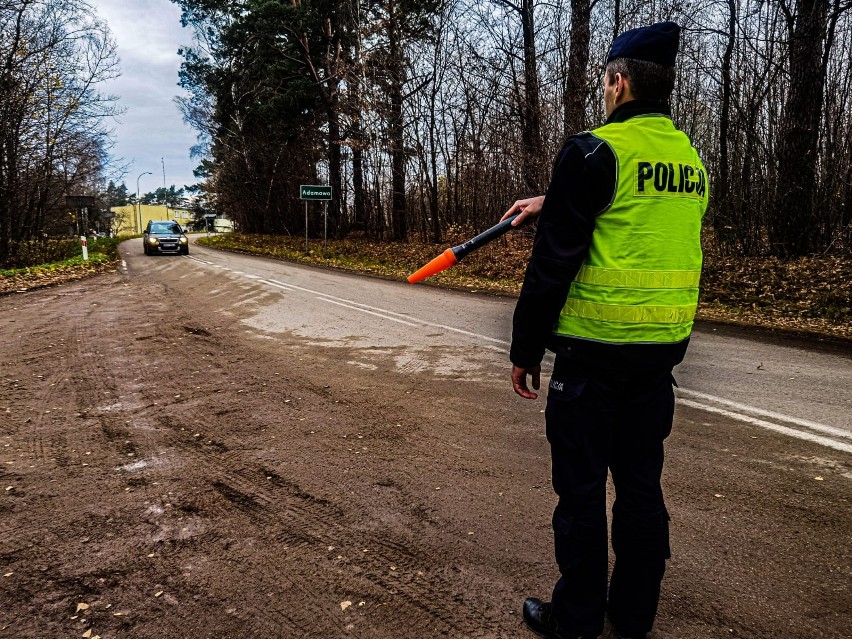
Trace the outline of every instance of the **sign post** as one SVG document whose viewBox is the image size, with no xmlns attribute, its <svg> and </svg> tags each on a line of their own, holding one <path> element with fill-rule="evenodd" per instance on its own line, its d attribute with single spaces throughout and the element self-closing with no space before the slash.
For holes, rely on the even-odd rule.
<svg viewBox="0 0 852 639">
<path fill-rule="evenodd" d="M 87 238 L 85 235 L 80 236 L 80 237 L 82 249 L 82 254 L 84 261 L 88 261 Z"/>
<path fill-rule="evenodd" d="M 305 254 L 309 254 L 308 235 L 308 200 L 321 200 L 326 201 L 332 199 L 332 185 L 300 185 L 300 199 L 305 200 L 305 235 L 306 243 Z M 327 238 L 327 205 L 325 211 L 324 249 Z"/>
</svg>

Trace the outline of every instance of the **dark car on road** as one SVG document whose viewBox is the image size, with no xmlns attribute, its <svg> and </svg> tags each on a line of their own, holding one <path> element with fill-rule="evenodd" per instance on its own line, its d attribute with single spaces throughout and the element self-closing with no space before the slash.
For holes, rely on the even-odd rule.
<svg viewBox="0 0 852 639">
<path fill-rule="evenodd" d="M 145 255 L 168 254 L 189 254 L 189 241 L 181 226 L 177 223 L 172 221 L 149 221 L 143 233 L 143 247 Z"/>
</svg>

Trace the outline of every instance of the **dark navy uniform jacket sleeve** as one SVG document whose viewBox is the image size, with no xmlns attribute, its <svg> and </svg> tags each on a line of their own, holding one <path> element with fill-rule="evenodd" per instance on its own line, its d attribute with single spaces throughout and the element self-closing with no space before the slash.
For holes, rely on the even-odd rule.
<svg viewBox="0 0 852 639">
<path fill-rule="evenodd" d="M 540 215 L 532 253 L 514 315 L 510 359 L 515 366 L 530 368 L 540 363 L 571 284 L 588 252 L 597 215 L 609 207 L 615 195 L 617 178 L 616 158 L 608 144 L 590 133 L 582 133 L 570 137 L 555 160 L 551 180 Z"/>
</svg>

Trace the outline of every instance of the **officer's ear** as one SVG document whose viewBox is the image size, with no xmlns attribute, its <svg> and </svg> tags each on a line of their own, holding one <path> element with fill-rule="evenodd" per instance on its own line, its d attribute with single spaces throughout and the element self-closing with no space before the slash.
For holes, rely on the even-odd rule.
<svg viewBox="0 0 852 639">
<path fill-rule="evenodd" d="M 615 90 L 615 96 L 616 100 L 619 104 L 634 99 L 632 88 L 627 76 L 617 72 L 615 75 L 614 81 L 616 85 Z"/>
</svg>

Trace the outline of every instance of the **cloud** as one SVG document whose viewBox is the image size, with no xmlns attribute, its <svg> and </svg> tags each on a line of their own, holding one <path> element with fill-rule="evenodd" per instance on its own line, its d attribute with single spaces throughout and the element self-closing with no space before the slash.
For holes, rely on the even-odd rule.
<svg viewBox="0 0 852 639">
<path fill-rule="evenodd" d="M 101 93 L 116 95 L 125 113 L 117 117 L 114 128 L 116 141 L 112 156 L 130 164 L 124 181 L 134 191 L 136 175 L 149 170 L 155 175 L 142 177 L 141 190 L 149 191 L 162 185 L 162 157 L 165 162 L 167 184 L 180 187 L 197 182 L 191 172 L 199 162 L 189 158 L 189 150 L 196 142 L 196 133 L 184 121 L 173 97 L 186 94 L 177 85 L 181 59 L 176 52 L 180 47 L 191 42 L 193 34 L 180 26 L 180 9 L 168 0 L 91 0 L 92 7 L 108 25 L 116 41 L 121 62 L 121 76 L 101 86 Z"/>
</svg>

